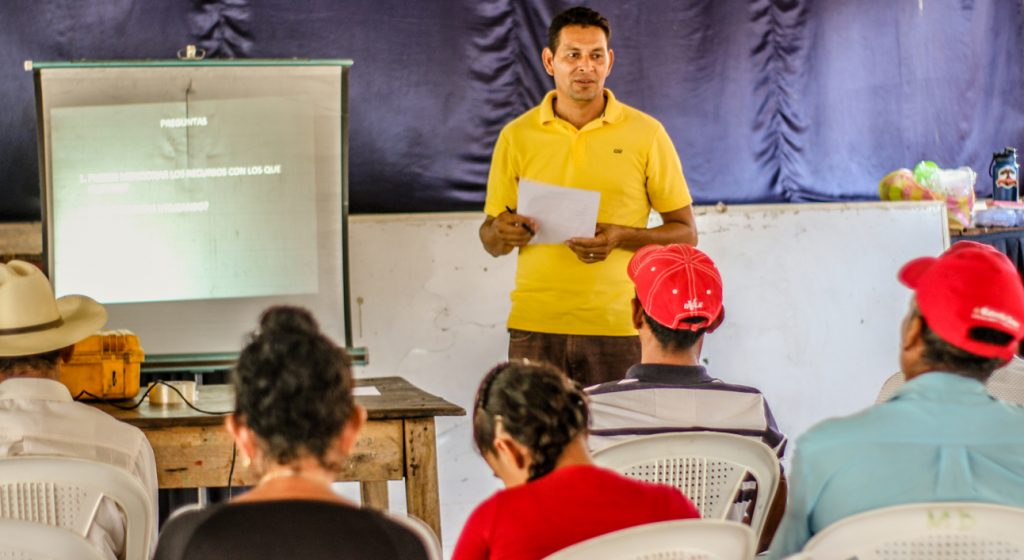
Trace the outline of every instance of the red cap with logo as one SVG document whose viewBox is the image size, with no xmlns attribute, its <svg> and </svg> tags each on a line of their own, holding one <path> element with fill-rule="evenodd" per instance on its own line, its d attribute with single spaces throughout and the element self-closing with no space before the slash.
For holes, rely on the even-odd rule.
<svg viewBox="0 0 1024 560">
<path fill-rule="evenodd" d="M 635 285 L 638 300 L 646 314 L 663 326 L 676 330 L 697 330 L 716 326 L 723 313 L 723 297 L 721 276 L 713 261 L 703 252 L 689 245 L 677 244 L 665 246 L 650 245 L 638 250 L 629 263 L 628 274 Z"/>
<path fill-rule="evenodd" d="M 898 275 L 900 281 L 915 291 L 917 307 L 931 329 L 949 344 L 978 356 L 1008 360 L 1013 357 L 1024 335 L 1024 285 L 1016 268 L 1007 257 L 990 246 L 970 241 L 961 241 L 937 258 L 929 257 L 914 259 L 903 266 Z M 981 341 L 975 334 L 977 328 L 993 329 L 1009 336 L 1005 344 Z"/>
</svg>

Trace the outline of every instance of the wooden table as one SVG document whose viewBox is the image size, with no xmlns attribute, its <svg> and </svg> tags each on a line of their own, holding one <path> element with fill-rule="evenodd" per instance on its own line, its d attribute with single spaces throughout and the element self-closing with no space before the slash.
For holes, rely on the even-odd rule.
<svg viewBox="0 0 1024 560">
<path fill-rule="evenodd" d="M 407 511 L 426 522 L 441 536 L 434 416 L 465 416 L 465 410 L 441 398 L 422 391 L 400 377 L 356 379 L 356 387 L 374 386 L 381 394 L 377 396 L 357 396 L 356 401 L 367 409 L 369 418 L 344 470 L 337 480 L 359 481 L 363 504 L 380 509 L 388 509 L 387 480 L 405 480 Z M 143 430 L 155 452 L 159 487 L 164 488 L 226 487 L 234 443 L 223 426 L 223 416 L 198 413 L 185 405 L 151 406 L 147 400 L 134 410 L 123 410 L 106 404 L 93 404 L 115 417 Z M 233 389 L 228 385 L 206 385 L 198 387 L 195 405 L 202 410 L 220 412 L 232 410 L 234 405 Z M 254 485 L 259 477 L 237 460 L 231 485 Z"/>
</svg>

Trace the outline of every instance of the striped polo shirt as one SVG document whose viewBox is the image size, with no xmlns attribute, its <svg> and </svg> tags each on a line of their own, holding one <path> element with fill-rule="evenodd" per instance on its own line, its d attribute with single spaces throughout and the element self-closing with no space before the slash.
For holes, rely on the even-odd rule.
<svg viewBox="0 0 1024 560">
<path fill-rule="evenodd" d="M 759 439 L 782 457 L 788 440 L 779 430 L 764 396 L 756 388 L 725 383 L 709 376 L 704 366 L 684 366 L 657 364 L 636 364 L 629 369 L 624 379 L 588 387 L 592 420 L 589 440 L 590 450 L 598 450 L 618 441 L 638 436 L 675 432 L 710 431 L 730 433 Z"/>
</svg>

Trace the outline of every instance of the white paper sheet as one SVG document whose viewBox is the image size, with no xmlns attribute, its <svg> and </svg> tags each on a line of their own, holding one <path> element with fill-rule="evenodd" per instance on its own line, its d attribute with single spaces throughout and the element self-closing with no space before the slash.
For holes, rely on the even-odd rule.
<svg viewBox="0 0 1024 560">
<path fill-rule="evenodd" d="M 353 389 L 353 396 L 380 396 L 381 394 L 379 390 L 374 386 L 358 386 Z"/>
<path fill-rule="evenodd" d="M 519 180 L 517 213 L 535 219 L 539 228 L 530 244 L 560 244 L 573 237 L 594 237 L 600 200 L 600 192 L 547 184 L 523 178 Z"/>
</svg>

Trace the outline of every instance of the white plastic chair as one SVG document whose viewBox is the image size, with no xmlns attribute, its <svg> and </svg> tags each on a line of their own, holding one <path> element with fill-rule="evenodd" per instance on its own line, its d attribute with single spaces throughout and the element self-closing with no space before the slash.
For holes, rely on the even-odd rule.
<svg viewBox="0 0 1024 560">
<path fill-rule="evenodd" d="M 750 525 L 758 538 L 763 528 L 767 512 L 779 487 L 780 468 L 777 456 L 767 445 L 748 437 L 718 432 L 687 432 L 661 434 L 634 438 L 617 443 L 595 452 L 593 458 L 597 464 L 614 470 L 634 479 L 671 485 L 681 490 L 699 510 L 703 519 L 724 520 L 735 502 L 747 473 L 755 479 L 757 486 L 757 498 Z"/>
<path fill-rule="evenodd" d="M 841 558 L 856 558 L 860 560 L 946 559 L 969 560 L 1015 560 L 1024 558 L 1024 510 L 1003 505 L 967 502 L 937 502 L 904 505 L 872 510 L 843 519 L 827 527 L 809 540 L 802 552 L 788 558 L 808 560 L 827 560 Z"/>
<path fill-rule="evenodd" d="M 155 519 L 150 499 L 140 481 L 127 471 L 110 465 L 82 459 L 46 456 L 42 457 L 14 457 L 0 460 L 0 518 L 23 520 L 65 529 L 85 538 L 102 498 L 112 499 L 123 511 L 126 519 L 125 553 L 127 560 L 142 560 L 148 558 Z"/>
<path fill-rule="evenodd" d="M 442 560 L 443 556 L 443 552 L 440 540 L 431 527 L 424 521 L 417 517 L 410 515 L 404 515 L 399 513 L 385 512 L 391 519 L 402 525 L 414 533 L 423 543 L 427 553 L 428 560 Z"/>
<path fill-rule="evenodd" d="M 65 529 L 28 521 L 8 519 L 0 519 L 0 558 L 7 560 L 104 560 L 98 549 L 83 537 Z"/>
<path fill-rule="evenodd" d="M 593 538 L 574 545 L 548 556 L 546 560 L 748 560 L 753 558 L 755 553 L 755 537 L 753 531 L 745 525 L 729 521 L 688 519 L 647 524 L 625 529 Z"/>
</svg>

